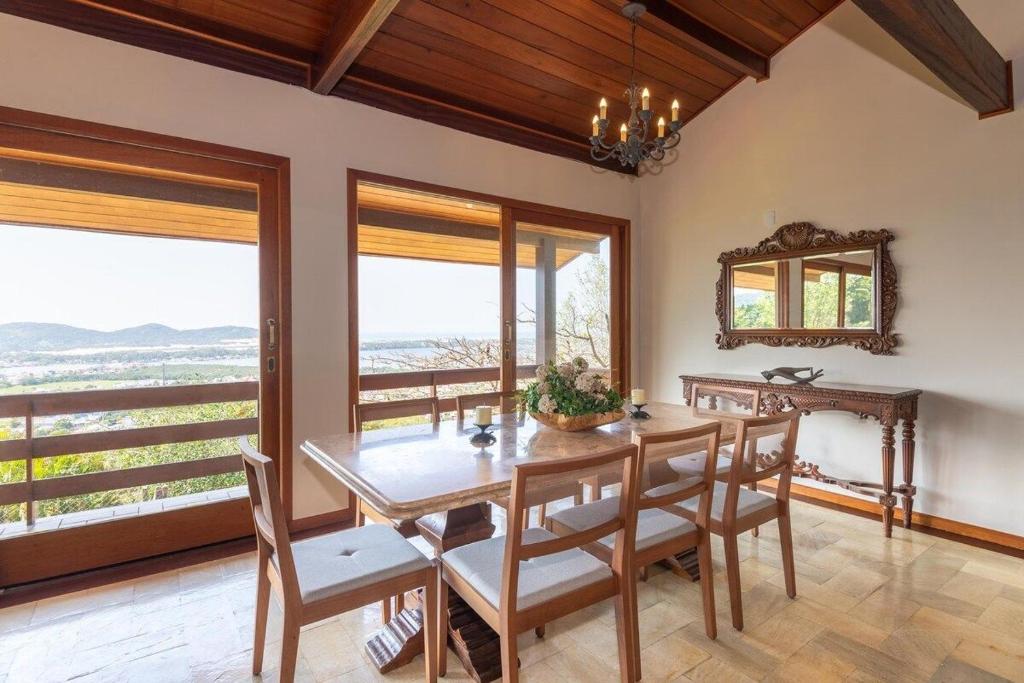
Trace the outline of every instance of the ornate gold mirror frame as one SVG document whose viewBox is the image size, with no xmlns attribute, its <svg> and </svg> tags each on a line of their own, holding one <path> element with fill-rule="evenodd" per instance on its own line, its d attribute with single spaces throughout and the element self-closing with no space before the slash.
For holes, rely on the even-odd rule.
<svg viewBox="0 0 1024 683">
<path fill-rule="evenodd" d="M 819 348 L 845 344 L 879 355 L 894 355 L 899 337 L 891 331 L 897 306 L 897 275 L 887 245 L 895 238 L 889 230 L 862 230 L 843 234 L 804 222 L 783 225 L 772 235 L 751 248 L 741 248 L 720 254 L 721 273 L 716 288 L 716 311 L 720 328 L 716 341 L 719 349 L 732 349 L 748 343 L 759 343 L 775 347 L 794 346 Z M 872 296 L 873 326 L 863 328 L 839 328 L 831 329 L 782 326 L 773 328 L 733 329 L 733 268 L 738 265 L 758 263 L 767 260 L 780 260 L 855 250 L 872 252 L 872 269 L 873 285 Z M 788 291 L 781 299 L 788 301 Z"/>
</svg>

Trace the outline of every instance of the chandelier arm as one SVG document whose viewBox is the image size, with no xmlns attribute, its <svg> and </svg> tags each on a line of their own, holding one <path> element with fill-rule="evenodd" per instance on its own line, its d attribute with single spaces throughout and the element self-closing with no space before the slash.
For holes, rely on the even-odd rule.
<svg viewBox="0 0 1024 683">
<path fill-rule="evenodd" d="M 601 152 L 597 147 L 591 147 L 590 153 L 592 158 L 596 161 L 603 162 L 615 155 L 615 150 L 613 147 L 606 152 Z"/>
</svg>

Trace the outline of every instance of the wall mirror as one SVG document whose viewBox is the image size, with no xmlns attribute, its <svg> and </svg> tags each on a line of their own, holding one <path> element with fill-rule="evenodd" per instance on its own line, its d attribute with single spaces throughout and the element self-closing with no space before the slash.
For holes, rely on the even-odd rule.
<svg viewBox="0 0 1024 683">
<path fill-rule="evenodd" d="M 721 273 L 717 287 L 717 311 L 721 330 L 716 338 L 719 348 L 730 349 L 748 343 L 759 343 L 775 346 L 802 346 L 818 347 L 847 344 L 878 354 L 893 354 L 899 338 L 891 331 L 897 302 L 895 269 L 887 248 L 894 236 L 887 230 L 853 232 L 845 235 L 806 223 L 794 223 L 784 226 L 754 247 L 737 249 L 720 255 Z"/>
</svg>

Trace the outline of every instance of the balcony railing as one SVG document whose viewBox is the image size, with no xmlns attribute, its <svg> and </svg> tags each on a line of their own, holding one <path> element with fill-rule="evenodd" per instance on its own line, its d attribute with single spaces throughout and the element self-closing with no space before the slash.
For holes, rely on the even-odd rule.
<svg viewBox="0 0 1024 683">
<path fill-rule="evenodd" d="M 251 435 L 258 433 L 258 418 L 253 417 L 139 428 L 131 428 L 52 436 L 33 436 L 33 423 L 36 418 L 91 413 L 176 407 L 258 400 L 259 382 L 252 381 L 227 383 L 0 396 L 0 418 L 19 418 L 24 420 L 24 438 L 0 441 L 0 462 L 25 461 L 25 481 L 0 484 L 0 505 L 26 504 L 26 524 L 34 523 L 34 502 L 177 481 L 242 471 L 240 455 L 235 454 L 80 474 L 37 479 L 33 478 L 33 459 L 57 456 L 72 456 L 131 448 L 148 447 Z"/>
<path fill-rule="evenodd" d="M 431 396 L 438 396 L 438 388 L 443 386 L 496 382 L 500 380 L 500 367 L 485 367 L 481 368 L 466 368 L 435 370 L 423 370 L 400 372 L 391 372 L 375 374 L 360 374 L 359 379 L 359 392 L 383 392 L 407 389 L 428 388 Z M 522 365 L 517 367 L 516 375 L 518 380 L 535 376 L 537 365 Z M 455 397 L 442 397 L 439 401 L 439 407 L 442 412 L 455 411 Z"/>
</svg>

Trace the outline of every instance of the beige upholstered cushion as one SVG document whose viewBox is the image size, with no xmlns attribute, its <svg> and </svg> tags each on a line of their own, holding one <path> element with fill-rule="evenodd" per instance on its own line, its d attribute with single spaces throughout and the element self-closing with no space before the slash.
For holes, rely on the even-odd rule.
<svg viewBox="0 0 1024 683">
<path fill-rule="evenodd" d="M 639 511 L 636 538 L 636 547 L 638 551 L 684 535 L 696 529 L 695 525 L 686 519 L 660 509 L 648 509 Z M 581 531 L 595 527 L 616 517 L 619 510 L 620 500 L 618 495 L 590 503 L 566 509 L 550 515 L 549 518 L 558 522 L 575 531 Z M 610 549 L 614 549 L 614 533 L 597 541 L 602 545 Z"/>
<path fill-rule="evenodd" d="M 737 520 L 764 509 L 776 506 L 776 498 L 741 487 L 739 491 L 737 510 Z M 711 516 L 714 521 L 722 521 L 727 489 L 727 485 L 722 482 L 716 482 L 713 494 Z M 695 513 L 699 503 L 699 497 L 693 497 L 678 504 L 683 508 Z"/>
<path fill-rule="evenodd" d="M 427 568 L 432 564 L 419 550 L 389 526 L 376 524 L 341 531 L 292 543 L 291 547 L 301 596 L 304 603 L 316 601 Z M 277 567 L 278 559 L 276 552 L 270 559 Z"/>
<path fill-rule="evenodd" d="M 704 471 L 707 455 L 706 451 L 700 452 L 672 458 L 667 461 L 670 467 L 681 474 L 690 475 L 702 475 Z M 732 461 L 730 456 L 732 452 L 727 453 L 722 450 L 716 463 L 716 475 L 727 475 L 731 467 Z"/>
<path fill-rule="evenodd" d="M 612 577 L 612 572 L 607 565 L 582 550 L 575 548 L 558 553 L 537 557 L 520 563 L 518 589 L 517 610 L 523 610 Z M 500 603 L 502 566 L 506 537 L 500 536 L 452 549 L 440 556 L 444 572 L 455 572 L 475 588 L 480 595 L 497 609 Z M 523 531 L 523 546 L 557 537 L 545 529 L 531 528 Z"/>
</svg>

